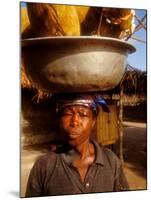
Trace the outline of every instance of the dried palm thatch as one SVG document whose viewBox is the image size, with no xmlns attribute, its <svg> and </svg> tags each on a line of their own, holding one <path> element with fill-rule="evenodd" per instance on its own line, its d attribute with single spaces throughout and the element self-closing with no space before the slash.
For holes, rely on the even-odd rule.
<svg viewBox="0 0 151 200">
<path fill-rule="evenodd" d="M 43 90 L 42 90 L 39 88 L 34 87 L 34 86 L 30 80 L 28 79 L 23 65 L 21 67 L 21 86 L 22 90 L 34 91 L 34 96 L 32 98 L 33 101 L 38 103 L 43 100 L 50 97 L 51 95 L 52 94 L 47 92 Z"/>
<path fill-rule="evenodd" d="M 25 70 L 23 65 L 21 65 L 21 87 L 24 88 L 32 89 L 33 88 L 32 84 L 27 77 Z"/>
<path fill-rule="evenodd" d="M 123 88 L 123 92 L 126 94 L 131 95 L 145 95 L 146 97 L 147 89 L 147 75 L 146 71 L 141 71 L 132 67 L 133 66 L 128 65 L 127 68 L 127 69 L 122 80 L 120 84 L 120 87 Z"/>
<path fill-rule="evenodd" d="M 129 65 L 127 65 L 127 67 L 123 77 L 121 81 L 114 89 L 103 92 L 102 91 L 102 95 L 106 98 L 119 99 L 122 91 L 123 94 L 122 94 L 124 102 L 129 101 L 132 105 L 135 101 L 136 102 L 143 100 L 146 100 L 147 92 L 147 75 L 146 71 L 141 71 Z"/>
</svg>

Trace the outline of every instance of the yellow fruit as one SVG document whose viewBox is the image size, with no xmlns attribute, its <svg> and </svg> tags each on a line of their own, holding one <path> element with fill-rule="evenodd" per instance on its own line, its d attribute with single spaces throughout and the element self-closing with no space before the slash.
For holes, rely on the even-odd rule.
<svg viewBox="0 0 151 200">
<path fill-rule="evenodd" d="M 79 20 L 80 23 L 82 23 L 85 19 L 90 8 L 91 7 L 85 6 L 75 6 L 75 10 L 76 9 Z"/>
<path fill-rule="evenodd" d="M 59 24 L 62 28 L 65 34 L 65 35 L 69 35 L 78 36 L 80 35 L 80 25 L 79 20 L 76 9 L 75 10 L 75 6 L 58 5 L 52 5 L 52 7 L 56 10 L 58 18 L 58 22 Z"/>
<path fill-rule="evenodd" d="M 26 6 L 25 8 L 21 8 L 21 34 L 30 24 L 27 11 L 27 10 Z"/>
</svg>

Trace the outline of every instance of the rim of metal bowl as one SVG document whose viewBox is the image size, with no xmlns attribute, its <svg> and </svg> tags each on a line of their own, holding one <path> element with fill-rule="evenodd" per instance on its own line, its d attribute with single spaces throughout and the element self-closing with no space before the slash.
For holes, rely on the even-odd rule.
<svg viewBox="0 0 151 200">
<path fill-rule="evenodd" d="M 136 50 L 136 48 L 130 43 L 126 41 L 122 41 L 124 40 L 109 37 L 91 36 L 51 36 L 47 37 L 40 37 L 24 39 L 21 40 L 21 46 L 24 47 L 33 45 L 42 44 L 60 43 L 61 44 L 63 42 L 67 42 L 71 43 L 78 42 L 97 42 L 98 44 L 102 42 L 108 42 L 109 44 L 113 43 L 119 46 L 120 47 L 124 47 L 128 52 L 129 53 L 134 53 Z"/>
</svg>

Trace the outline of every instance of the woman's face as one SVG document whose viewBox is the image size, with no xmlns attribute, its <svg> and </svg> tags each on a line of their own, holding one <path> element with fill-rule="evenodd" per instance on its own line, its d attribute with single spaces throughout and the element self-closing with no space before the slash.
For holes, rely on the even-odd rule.
<svg viewBox="0 0 151 200">
<path fill-rule="evenodd" d="M 92 129 L 95 123 L 95 118 L 94 118 L 92 110 L 90 108 L 83 106 L 70 106 L 68 107 L 67 107 L 61 112 L 60 117 L 60 128 L 62 133 L 64 133 L 67 138 L 70 145 L 75 146 L 79 145 L 83 143 L 88 140 L 89 140 Z"/>
</svg>

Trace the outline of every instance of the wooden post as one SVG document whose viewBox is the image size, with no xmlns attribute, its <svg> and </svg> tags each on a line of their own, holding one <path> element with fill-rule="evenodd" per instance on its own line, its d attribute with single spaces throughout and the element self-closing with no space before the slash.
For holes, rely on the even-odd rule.
<svg viewBox="0 0 151 200">
<path fill-rule="evenodd" d="M 123 156 L 123 124 L 122 126 L 123 118 L 123 87 L 121 87 L 120 94 L 120 100 L 119 104 L 120 102 L 119 113 L 119 154 L 122 165 L 124 163 Z"/>
</svg>

